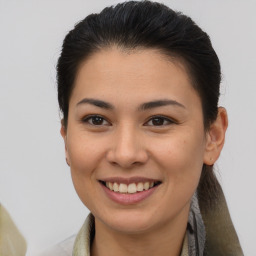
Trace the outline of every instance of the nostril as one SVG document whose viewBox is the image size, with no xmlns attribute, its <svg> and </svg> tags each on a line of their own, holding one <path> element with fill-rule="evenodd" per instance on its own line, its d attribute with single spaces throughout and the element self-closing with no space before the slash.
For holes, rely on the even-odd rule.
<svg viewBox="0 0 256 256">
<path fill-rule="evenodd" d="M 147 153 L 142 150 L 133 151 L 129 151 L 128 153 L 127 149 L 124 153 L 124 150 L 120 150 L 116 149 L 117 150 L 109 150 L 111 151 L 107 152 L 106 157 L 107 161 L 113 165 L 118 166 L 125 168 L 129 168 L 140 165 L 147 163 L 148 157 Z"/>
<path fill-rule="evenodd" d="M 109 161 L 111 165 L 112 164 L 114 166 L 118 166 L 118 163 L 114 161 Z"/>
</svg>

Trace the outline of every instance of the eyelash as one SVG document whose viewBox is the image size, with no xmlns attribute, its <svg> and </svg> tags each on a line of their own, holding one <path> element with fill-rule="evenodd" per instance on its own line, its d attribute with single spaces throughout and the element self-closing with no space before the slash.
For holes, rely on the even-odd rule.
<svg viewBox="0 0 256 256">
<path fill-rule="evenodd" d="M 99 115 L 88 115 L 90 116 L 86 116 L 82 121 L 84 123 L 88 123 L 93 126 L 110 126 L 110 122 L 106 120 L 103 116 Z M 92 121 L 93 118 L 97 118 L 102 119 L 103 122 L 107 122 L 109 124 L 105 125 L 107 124 L 100 124 L 96 125 L 98 124 L 93 124 L 93 123 L 88 120 L 91 120 Z"/>
<path fill-rule="evenodd" d="M 152 122 L 157 119 L 162 121 L 164 123 L 159 125 L 153 125 L 154 124 L 152 123 L 152 125 L 146 125 L 147 126 L 156 126 L 156 127 L 160 126 L 164 126 L 178 123 L 172 119 L 169 118 L 161 115 L 154 115 L 156 116 L 151 116 L 146 123 Z M 167 125 L 166 123 L 167 121 Z"/>
<path fill-rule="evenodd" d="M 144 125 L 147 126 L 152 126 L 159 127 L 173 124 L 177 124 L 177 122 L 175 120 L 168 118 L 164 116 L 158 115 L 154 115 L 156 116 L 151 116 L 148 120 Z M 111 125 L 109 121 L 104 118 L 103 116 L 99 115 L 90 115 L 81 120 L 84 123 L 88 123 L 89 125 L 96 126 L 109 126 Z M 93 121 L 93 118 L 97 118 L 101 120 L 103 123 L 106 122 L 108 123 L 106 124 L 94 124 Z M 160 120 L 161 125 L 154 125 L 153 123 L 150 125 L 146 123 L 153 122 L 154 119 L 158 119 L 158 121 Z M 94 121 L 98 121 L 96 120 L 94 120 Z M 90 121 L 91 119 L 91 123 Z M 167 121 L 167 125 L 166 123 Z M 164 123 L 161 123 L 162 122 Z"/>
</svg>

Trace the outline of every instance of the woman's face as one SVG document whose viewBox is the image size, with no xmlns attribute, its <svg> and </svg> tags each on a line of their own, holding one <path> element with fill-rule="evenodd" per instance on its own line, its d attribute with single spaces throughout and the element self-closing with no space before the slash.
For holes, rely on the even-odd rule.
<svg viewBox="0 0 256 256">
<path fill-rule="evenodd" d="M 101 223 L 107 227 L 123 232 L 134 233 L 149 231 L 159 228 L 168 223 L 186 221 L 188 215 L 190 200 L 197 187 L 206 153 L 206 135 L 204 130 L 202 108 L 200 98 L 192 86 L 184 67 L 179 62 L 172 62 L 155 50 L 141 50 L 127 53 L 116 48 L 96 52 L 80 66 L 70 100 L 67 129 L 62 128 L 62 134 L 65 140 L 67 160 L 70 165 L 73 182 L 76 190 L 81 200 Z"/>
</svg>

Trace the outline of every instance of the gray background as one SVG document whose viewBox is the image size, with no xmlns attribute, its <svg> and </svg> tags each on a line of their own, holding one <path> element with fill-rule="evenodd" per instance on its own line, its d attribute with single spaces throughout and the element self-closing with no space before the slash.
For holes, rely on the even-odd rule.
<svg viewBox="0 0 256 256">
<path fill-rule="evenodd" d="M 0 202 L 5 205 L 26 238 L 29 246 L 28 255 L 32 255 L 36 252 L 68 237 L 78 231 L 88 212 L 79 200 L 73 188 L 68 167 L 65 162 L 63 141 L 59 134 L 60 120 L 58 111 L 55 74 L 55 67 L 63 38 L 75 23 L 90 13 L 100 11 L 104 6 L 119 2 L 111 0 L 106 1 L 64 0 L 0 0 L 0 167 Z M 255 255 L 256 203 L 255 169 L 256 149 L 256 80 L 255 76 L 256 62 L 256 14 L 256 1 L 230 0 L 167 0 L 163 3 L 190 16 L 210 35 L 214 47 L 221 61 L 223 76 L 220 104 L 227 108 L 229 115 L 229 125 L 225 147 L 217 165 L 221 182 L 225 192 L 232 217 L 246 255 L 251 256 Z"/>
</svg>

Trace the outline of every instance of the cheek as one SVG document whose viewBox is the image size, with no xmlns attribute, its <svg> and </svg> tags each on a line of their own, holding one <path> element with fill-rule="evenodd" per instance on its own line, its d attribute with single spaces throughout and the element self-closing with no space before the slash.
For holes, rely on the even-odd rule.
<svg viewBox="0 0 256 256">
<path fill-rule="evenodd" d="M 98 142 L 91 137 L 90 136 L 86 136 L 82 133 L 74 132 L 70 133 L 70 137 L 68 138 L 67 145 L 68 153 L 70 164 L 71 175 L 74 187 L 79 197 L 83 203 L 93 211 L 94 207 L 93 200 L 92 196 L 96 194 L 95 187 L 96 180 L 94 171 L 102 156 L 102 151 L 103 147 L 100 147 Z"/>
<path fill-rule="evenodd" d="M 98 142 L 89 136 L 79 135 L 79 132 L 70 133 L 70 137 L 68 137 L 67 144 L 68 156 L 69 158 L 71 174 L 74 186 L 80 199 L 86 204 L 87 204 L 88 199 L 86 195 L 90 194 L 94 194 L 93 190 L 95 189 L 95 184 L 96 180 L 94 171 L 101 159 L 103 154 L 103 147 L 99 145 L 98 146 L 99 142 Z"/>
<path fill-rule="evenodd" d="M 103 156 L 104 152 L 104 147 L 102 146 L 103 142 L 99 140 L 94 140 L 92 136 L 87 136 L 83 135 L 79 136 L 80 135 L 76 133 L 72 133 L 76 135 L 74 136 L 70 136 L 68 142 L 68 153 L 71 166 L 71 171 L 81 176 L 88 175 L 92 172 L 101 157 Z"/>
<path fill-rule="evenodd" d="M 188 132 L 187 133 L 177 134 L 162 143 L 161 142 L 161 146 L 155 147 L 159 149 L 157 152 L 158 158 L 158 163 L 165 172 L 165 177 L 168 181 L 168 183 L 172 184 L 171 188 L 189 188 L 194 189 L 197 185 L 199 181 L 203 164 L 204 146 L 204 139 L 200 134 Z"/>
</svg>

